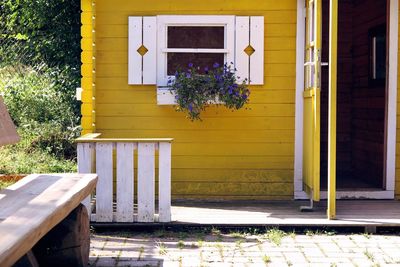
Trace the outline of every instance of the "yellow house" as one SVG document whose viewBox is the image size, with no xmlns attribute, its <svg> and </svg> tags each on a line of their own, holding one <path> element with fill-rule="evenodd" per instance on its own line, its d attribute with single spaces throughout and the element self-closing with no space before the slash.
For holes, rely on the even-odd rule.
<svg viewBox="0 0 400 267">
<path fill-rule="evenodd" d="M 400 108 L 397 104 L 398 86 L 398 19 L 399 7 L 398 0 L 338 0 L 338 20 L 335 7 L 330 8 L 330 0 L 256 0 L 250 1 L 204 0 L 200 1 L 172 0 L 127 1 L 123 0 L 82 0 L 82 122 L 83 134 L 98 133 L 107 138 L 173 138 L 172 151 L 172 199 L 241 199 L 258 200 L 321 199 L 336 190 L 336 198 L 394 199 L 400 197 L 400 139 L 395 137 L 400 131 L 397 121 L 400 116 Z M 203 121 L 190 122 L 183 113 L 174 111 L 174 99 L 167 87 L 167 81 L 178 65 L 187 64 L 189 60 L 197 64 L 204 64 L 212 61 L 233 62 L 240 75 L 250 79 L 250 101 L 246 109 L 233 112 L 212 104 L 203 115 Z M 208 47 L 206 43 L 221 42 L 219 47 Z M 245 53 L 249 46 L 253 53 Z M 338 31 L 336 41 L 335 25 Z"/>
</svg>

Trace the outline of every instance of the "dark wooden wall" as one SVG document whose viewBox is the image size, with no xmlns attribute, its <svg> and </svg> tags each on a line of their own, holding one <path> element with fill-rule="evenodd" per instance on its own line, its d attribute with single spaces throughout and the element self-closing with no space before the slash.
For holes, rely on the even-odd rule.
<svg viewBox="0 0 400 267">
<path fill-rule="evenodd" d="M 377 25 L 384 23 L 386 18 L 386 0 L 340 0 L 339 5 L 339 18 L 338 27 L 339 31 L 338 52 L 338 90 L 337 153 L 337 171 L 338 187 L 347 186 L 350 179 L 374 182 L 376 186 L 381 186 L 383 171 L 383 142 L 385 95 L 385 86 L 371 88 L 368 83 L 369 67 L 369 47 L 368 30 Z M 321 118 L 321 178 L 322 186 L 326 185 L 327 169 L 328 97 L 328 67 L 322 67 Z M 328 62 L 329 50 L 329 0 L 323 0 L 323 47 L 322 56 L 323 62 Z"/>
<path fill-rule="evenodd" d="M 353 122 L 352 146 L 353 154 L 352 158 L 353 164 L 353 175 L 378 187 L 382 187 L 384 166 L 384 138 L 385 116 L 385 85 L 375 86 L 371 86 L 368 80 L 369 74 L 369 29 L 386 23 L 386 0 L 355 0 L 353 8 L 353 68 Z"/>
</svg>

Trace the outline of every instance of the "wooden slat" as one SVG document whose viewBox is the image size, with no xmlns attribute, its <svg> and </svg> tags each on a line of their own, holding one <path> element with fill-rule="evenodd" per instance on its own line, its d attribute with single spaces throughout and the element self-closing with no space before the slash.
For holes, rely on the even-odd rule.
<svg viewBox="0 0 400 267">
<path fill-rule="evenodd" d="M 171 143 L 160 143 L 159 146 L 159 222 L 170 222 L 171 220 Z"/>
<path fill-rule="evenodd" d="M 250 45 L 255 49 L 254 53 L 250 57 L 250 63 L 249 74 L 250 84 L 257 85 L 262 85 L 264 82 L 264 16 L 250 16 Z"/>
<path fill-rule="evenodd" d="M 140 46 L 141 46 L 143 41 L 142 36 L 142 17 L 129 17 L 129 34 L 128 55 L 129 53 L 128 62 L 128 83 L 133 85 L 142 84 L 142 57 L 137 51 Z"/>
<path fill-rule="evenodd" d="M 139 143 L 138 146 L 138 222 L 154 222 L 155 204 L 155 143 Z"/>
<path fill-rule="evenodd" d="M 157 56 L 157 20 L 155 16 L 150 17 L 146 15 L 143 19 L 143 45 L 148 49 L 147 53 L 143 57 L 143 84 L 156 84 L 157 72 L 156 74 Z"/>
<path fill-rule="evenodd" d="M 58 174 L 44 175 L 30 175 L 4 190 L 0 191 L 0 260 L 1 266 L 11 266 L 21 257 L 25 254 L 51 229 L 70 213 L 76 206 L 92 192 L 96 185 L 97 176 L 93 174 Z"/>
<path fill-rule="evenodd" d="M 116 168 L 117 176 L 117 199 L 116 222 L 133 222 L 133 218 L 134 192 L 134 149 L 135 143 L 117 143 L 117 170 Z"/>
<path fill-rule="evenodd" d="M 113 148 L 113 143 L 96 143 L 96 171 L 98 175 L 98 183 L 96 191 L 96 222 L 111 222 L 113 218 L 113 154 L 112 156 Z"/>
<path fill-rule="evenodd" d="M 78 172 L 83 174 L 88 173 L 93 173 L 94 171 L 94 144 L 88 143 L 78 143 L 77 146 L 78 169 Z M 89 216 L 89 218 L 92 210 L 91 205 L 91 197 L 90 195 L 81 203 L 84 204 L 88 211 Z"/>
<path fill-rule="evenodd" d="M 244 51 L 246 47 L 250 44 L 249 35 L 249 16 L 236 16 L 236 42 L 235 47 L 236 51 L 235 66 L 237 70 L 236 75 L 240 77 L 239 82 L 249 78 L 249 57 Z"/>
</svg>

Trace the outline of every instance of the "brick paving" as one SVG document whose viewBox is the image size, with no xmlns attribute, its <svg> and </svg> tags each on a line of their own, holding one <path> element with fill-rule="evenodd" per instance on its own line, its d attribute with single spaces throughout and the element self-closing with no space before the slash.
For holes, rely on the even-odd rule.
<svg viewBox="0 0 400 267">
<path fill-rule="evenodd" d="M 181 266 L 185 267 L 198 266 L 316 266 L 400 266 L 400 235 L 335 234 L 331 233 L 325 234 L 309 232 L 305 234 L 284 233 L 278 230 L 271 230 L 262 234 L 247 234 L 239 232 L 221 233 L 217 230 L 208 231 L 176 232 L 159 231 L 151 233 L 126 232 L 103 234 L 93 234 L 91 242 L 90 265 L 99 267 L 108 266 Z"/>
</svg>

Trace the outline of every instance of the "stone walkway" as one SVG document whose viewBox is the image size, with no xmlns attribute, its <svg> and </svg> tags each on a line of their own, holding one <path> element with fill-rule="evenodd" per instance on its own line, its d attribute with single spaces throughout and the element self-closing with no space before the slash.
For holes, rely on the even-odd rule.
<svg viewBox="0 0 400 267">
<path fill-rule="evenodd" d="M 253 234 L 238 232 L 222 233 L 218 230 L 213 229 L 207 231 L 175 232 L 158 231 L 148 234 L 134 232 L 126 233 L 94 234 L 92 237 L 90 257 L 91 266 L 181 266 L 185 267 L 194 266 L 307 266 L 400 266 L 400 235 L 374 235 L 352 234 L 319 233 L 309 231 L 302 234 L 286 233 L 276 229 L 272 229 L 263 233 Z"/>
</svg>

